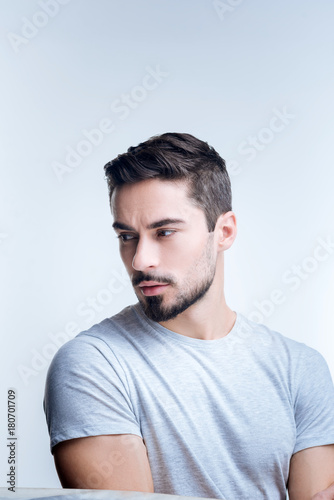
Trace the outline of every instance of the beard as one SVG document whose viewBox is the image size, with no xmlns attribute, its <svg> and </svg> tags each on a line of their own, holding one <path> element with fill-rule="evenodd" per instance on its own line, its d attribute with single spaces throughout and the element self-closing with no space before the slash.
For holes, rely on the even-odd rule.
<svg viewBox="0 0 334 500">
<path fill-rule="evenodd" d="M 147 296 L 145 297 L 137 295 L 139 301 L 147 317 L 156 322 L 165 322 L 173 319 L 197 302 L 203 298 L 212 285 L 215 276 L 216 268 L 216 264 L 211 243 L 210 237 L 201 257 L 194 263 L 187 275 L 182 286 L 182 290 L 176 296 L 172 304 L 164 304 L 165 299 L 163 295 Z M 157 277 L 142 273 L 135 279 L 133 284 L 137 284 L 141 281 L 156 281 L 164 283 L 168 283 L 175 288 L 177 284 L 175 280 L 171 277 Z"/>
</svg>

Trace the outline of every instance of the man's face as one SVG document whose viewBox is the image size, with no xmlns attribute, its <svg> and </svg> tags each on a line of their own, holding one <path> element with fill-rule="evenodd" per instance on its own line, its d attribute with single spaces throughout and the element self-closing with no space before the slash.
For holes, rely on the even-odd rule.
<svg viewBox="0 0 334 500">
<path fill-rule="evenodd" d="M 216 259 L 213 242 L 213 233 L 209 233 L 203 211 L 194 205 L 187 195 L 187 185 L 183 182 L 162 181 L 157 178 L 123 186 L 117 188 L 112 201 L 112 205 L 115 221 L 113 225 L 120 240 L 120 254 L 132 282 L 136 294 L 147 316 L 157 322 L 167 321 L 174 318 L 203 297 L 211 286 L 215 275 Z"/>
</svg>

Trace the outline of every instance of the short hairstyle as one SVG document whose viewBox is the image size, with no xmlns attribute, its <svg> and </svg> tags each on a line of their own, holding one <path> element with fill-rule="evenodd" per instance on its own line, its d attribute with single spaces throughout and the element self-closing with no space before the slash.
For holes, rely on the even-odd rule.
<svg viewBox="0 0 334 500">
<path fill-rule="evenodd" d="M 207 225 L 210 232 L 214 230 L 218 217 L 222 214 L 232 210 L 232 204 L 231 185 L 225 162 L 213 147 L 189 134 L 181 133 L 166 133 L 153 137 L 135 147 L 130 147 L 126 153 L 119 155 L 114 159 L 106 164 L 104 168 L 108 185 L 110 201 L 115 188 L 127 184 L 155 178 L 162 180 L 175 181 L 182 180 L 187 181 L 189 188 L 188 195 L 195 205 L 203 210 L 206 217 Z"/>
</svg>

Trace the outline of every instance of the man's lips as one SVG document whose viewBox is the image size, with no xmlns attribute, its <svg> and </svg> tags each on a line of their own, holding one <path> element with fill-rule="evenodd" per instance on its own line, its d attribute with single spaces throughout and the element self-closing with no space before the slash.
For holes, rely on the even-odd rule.
<svg viewBox="0 0 334 500">
<path fill-rule="evenodd" d="M 151 281 L 143 281 L 138 285 L 143 295 L 148 296 L 152 296 L 161 294 L 169 285 L 168 283 L 164 283 Z"/>
</svg>

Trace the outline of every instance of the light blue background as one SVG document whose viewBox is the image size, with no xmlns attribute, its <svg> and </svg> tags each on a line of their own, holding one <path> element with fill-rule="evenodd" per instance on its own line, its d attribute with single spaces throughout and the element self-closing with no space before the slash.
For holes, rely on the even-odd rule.
<svg viewBox="0 0 334 500">
<path fill-rule="evenodd" d="M 239 237 L 226 256 L 226 294 L 229 305 L 247 316 L 256 313 L 277 289 L 282 302 L 260 312 L 266 325 L 321 351 L 334 374 L 333 335 L 334 253 L 322 251 L 321 263 L 312 256 L 320 238 L 334 240 L 333 215 L 333 87 L 333 23 L 334 5 L 330 0 L 306 1 L 227 0 L 219 13 L 212 0 L 65 0 L 53 17 L 43 13 L 42 0 L 0 1 L 2 76 L 0 81 L 1 97 L 0 286 L 3 315 L 1 322 L 1 355 L 0 486 L 6 486 L 7 461 L 6 440 L 6 396 L 9 386 L 18 389 L 18 485 L 28 487 L 57 487 L 59 483 L 54 469 L 42 407 L 45 376 L 55 343 L 71 337 L 63 331 L 69 322 L 79 331 L 113 314 L 136 299 L 122 272 L 116 240 L 112 230 L 103 165 L 113 157 L 153 135 L 167 131 L 189 132 L 211 143 L 228 162 L 234 193 L 234 207 L 239 223 Z M 60 181 L 54 170 L 55 161 L 64 165 L 68 147 L 75 149 L 85 137 L 83 131 L 95 129 L 105 117 L 113 122 L 114 131 L 104 134 L 101 144 L 91 147 L 91 152 Z M 285 109 L 289 117 L 280 132 L 267 130 L 275 114 Z M 154 79 L 145 76 L 157 66 L 164 75 L 153 90 L 138 89 L 143 81 L 154 87 Z M 12 41 L 27 28 L 27 21 L 46 25 L 30 30 L 30 39 Z M 132 94 L 132 107 L 117 111 L 124 94 Z M 292 280 L 294 264 L 307 266 L 302 278 Z M 245 151 L 254 136 L 262 150 Z M 87 301 L 95 298 L 97 312 Z"/>
</svg>

